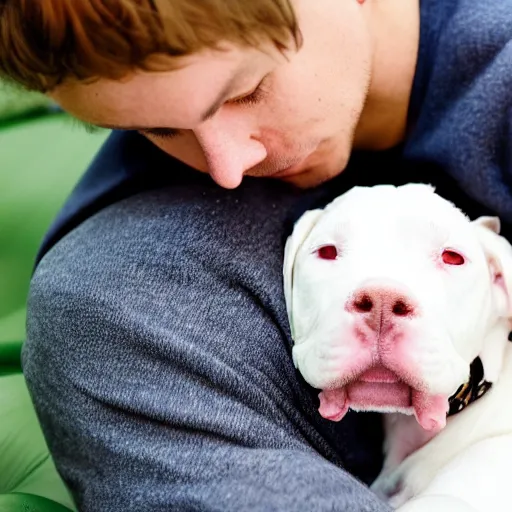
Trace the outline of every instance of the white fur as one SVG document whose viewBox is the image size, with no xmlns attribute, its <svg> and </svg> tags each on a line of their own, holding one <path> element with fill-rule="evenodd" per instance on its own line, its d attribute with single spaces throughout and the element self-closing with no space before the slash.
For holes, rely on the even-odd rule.
<svg viewBox="0 0 512 512">
<path fill-rule="evenodd" d="M 383 283 L 398 288 L 418 306 L 416 317 L 404 320 L 405 340 L 391 363 L 399 366 L 404 375 L 413 370 L 410 382 L 433 394 L 450 395 L 468 378 L 469 365 L 477 355 L 482 358 L 487 378 L 496 384 L 488 394 L 448 421 L 446 427 L 430 441 L 413 416 L 399 414 L 407 411 L 386 407 L 387 416 L 386 461 L 383 471 L 373 487 L 376 492 L 391 499 L 391 503 L 404 512 L 437 511 L 512 511 L 512 494 L 506 481 L 512 467 L 512 410 L 509 393 L 512 389 L 512 345 L 507 342 L 511 307 L 507 291 L 512 288 L 512 248 L 498 233 L 500 223 L 494 218 L 482 218 L 472 222 L 450 203 L 437 195 L 430 186 L 411 184 L 400 187 L 384 186 L 352 189 L 321 210 L 308 211 L 298 222 L 286 245 L 284 269 L 284 288 L 294 343 L 293 356 L 295 364 L 307 382 L 320 390 L 343 386 L 353 378 L 357 369 L 353 361 L 365 361 L 367 357 L 387 357 L 385 351 L 376 355 L 353 336 L 354 316 L 345 306 L 354 292 L 369 283 Z M 443 266 L 438 259 L 444 249 L 452 249 L 464 254 L 465 264 L 460 266 Z M 333 261 L 319 259 L 315 250 L 326 244 L 337 246 L 339 257 Z M 425 445 L 408 456 L 409 449 L 427 441 Z M 398 483 L 401 491 L 392 495 Z"/>
</svg>

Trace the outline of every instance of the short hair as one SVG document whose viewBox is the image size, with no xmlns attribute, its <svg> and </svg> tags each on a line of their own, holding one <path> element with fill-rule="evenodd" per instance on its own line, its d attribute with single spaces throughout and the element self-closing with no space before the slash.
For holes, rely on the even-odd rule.
<svg viewBox="0 0 512 512">
<path fill-rule="evenodd" d="M 222 41 L 256 48 L 264 42 L 270 42 L 281 50 L 300 45 L 300 34 L 291 0 L 0 0 L 0 76 L 17 83 L 30 90 L 48 92 L 68 79 L 87 81 L 102 78 L 119 79 L 135 70 L 154 71 L 170 70 L 179 66 L 179 58 L 207 49 L 216 49 Z"/>
</svg>

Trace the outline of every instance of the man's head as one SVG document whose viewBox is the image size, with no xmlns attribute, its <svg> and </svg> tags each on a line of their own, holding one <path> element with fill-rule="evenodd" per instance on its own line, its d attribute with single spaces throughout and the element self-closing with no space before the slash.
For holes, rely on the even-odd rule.
<svg viewBox="0 0 512 512">
<path fill-rule="evenodd" d="M 478 356 L 482 358 L 487 379 L 495 381 L 500 368 L 510 326 L 512 278 L 512 249 L 506 240 L 496 234 L 500 223 L 486 217 L 472 223 L 450 203 L 434 193 L 430 187 L 412 184 L 401 187 L 384 186 L 352 189 L 322 210 L 308 211 L 298 222 L 286 246 L 285 265 L 285 290 L 289 315 L 295 343 L 293 354 L 296 365 L 308 383 L 322 391 L 320 412 L 327 418 L 339 420 L 348 409 L 413 412 L 424 429 L 434 429 L 444 426 L 449 398 L 468 377 L 470 363 Z"/>
<path fill-rule="evenodd" d="M 417 32 L 417 3 L 403 0 L 323 0 L 317 3 L 304 0 L 260 0 L 256 3 L 239 0 L 152 0 L 47 0 L 40 2 L 1 0 L 0 5 L 0 72 L 29 88 L 46 92 L 77 118 L 94 125 L 136 129 L 168 153 L 202 172 L 208 172 L 222 187 L 237 187 L 244 175 L 283 178 L 301 186 L 313 186 L 338 174 L 345 167 L 354 142 L 367 145 L 376 128 L 371 115 L 362 118 L 363 109 L 379 112 L 380 125 L 385 125 L 385 137 L 375 145 L 388 146 L 402 135 L 416 54 Z M 401 85 L 390 92 L 383 85 L 382 74 L 374 72 L 376 59 L 396 77 L 404 78 Z M 373 105 L 369 93 L 374 86 L 394 115 L 391 124 L 383 113 L 382 103 Z M 389 43 L 389 27 L 400 27 L 403 19 L 405 33 Z M 396 49 L 406 40 L 411 46 L 398 60 Z"/>
</svg>

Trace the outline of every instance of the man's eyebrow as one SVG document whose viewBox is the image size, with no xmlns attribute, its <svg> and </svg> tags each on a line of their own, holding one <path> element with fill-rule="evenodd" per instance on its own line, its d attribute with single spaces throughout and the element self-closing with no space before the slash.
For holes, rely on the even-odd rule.
<svg viewBox="0 0 512 512">
<path fill-rule="evenodd" d="M 221 90 L 212 104 L 201 114 L 200 118 L 201 122 L 211 119 L 220 108 L 229 96 L 234 85 L 238 79 L 241 73 L 241 69 L 235 72 Z M 164 131 L 168 133 L 174 132 L 178 133 L 182 130 L 168 127 L 159 127 L 125 126 L 109 124 L 93 124 L 77 119 L 78 122 L 85 127 L 88 131 L 92 131 L 96 128 L 101 128 L 115 130 L 138 131 L 153 132 Z"/>
</svg>

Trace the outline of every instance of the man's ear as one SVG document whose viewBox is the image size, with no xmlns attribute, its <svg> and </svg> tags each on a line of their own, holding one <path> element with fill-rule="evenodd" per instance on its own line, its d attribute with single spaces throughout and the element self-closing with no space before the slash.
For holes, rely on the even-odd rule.
<svg viewBox="0 0 512 512">
<path fill-rule="evenodd" d="M 490 271 L 500 315 L 512 319 L 512 246 L 505 238 L 499 235 L 500 227 L 500 220 L 496 217 L 480 217 L 473 222 L 486 257 Z"/>
<path fill-rule="evenodd" d="M 295 224 L 292 233 L 288 238 L 285 245 L 283 272 L 284 284 L 284 290 L 286 305 L 290 326 L 292 337 L 294 340 L 293 304 L 293 275 L 295 260 L 298 251 L 323 212 L 321 209 L 315 209 L 304 213 Z"/>
</svg>

